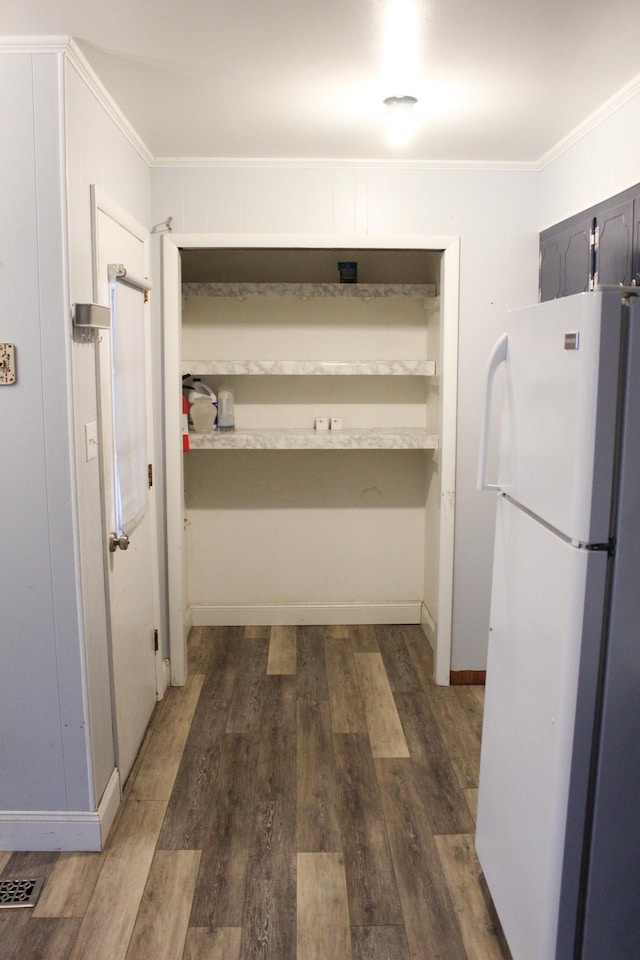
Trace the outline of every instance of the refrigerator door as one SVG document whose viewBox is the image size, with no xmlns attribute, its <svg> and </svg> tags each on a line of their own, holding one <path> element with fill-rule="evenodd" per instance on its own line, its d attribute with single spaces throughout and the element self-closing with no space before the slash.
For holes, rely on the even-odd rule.
<svg viewBox="0 0 640 960">
<path fill-rule="evenodd" d="M 621 439 L 620 477 L 618 489 L 618 515 L 602 699 L 602 716 L 598 739 L 599 755 L 594 786 L 592 832 L 588 849 L 589 866 L 584 909 L 583 960 L 600 960 L 604 957 L 620 960 L 635 960 L 640 954 L 640 765 L 638 761 L 640 730 L 640 380 L 640 300 L 634 298 L 630 303 L 628 364 L 626 383 L 626 410 Z"/>
<path fill-rule="evenodd" d="M 507 324 L 508 343 L 506 364 L 507 380 L 508 433 L 498 476 L 503 490 L 538 517 L 577 542 L 597 543 L 609 540 L 609 530 L 620 334 L 620 294 L 599 292 L 583 294 L 539 304 L 509 313 Z"/>
<path fill-rule="evenodd" d="M 573 547 L 505 498 L 499 496 L 496 527 L 494 571 L 476 839 L 478 855 L 514 960 L 551 960 L 555 952 L 576 701 L 578 670 L 582 645 L 599 647 L 607 556 Z M 586 594 L 589 598 L 589 618 L 584 617 Z"/>
</svg>

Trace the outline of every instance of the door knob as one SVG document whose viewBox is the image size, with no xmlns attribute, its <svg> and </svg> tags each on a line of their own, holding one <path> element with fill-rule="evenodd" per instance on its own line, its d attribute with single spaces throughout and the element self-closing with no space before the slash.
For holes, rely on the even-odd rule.
<svg viewBox="0 0 640 960">
<path fill-rule="evenodd" d="M 125 535 L 118 536 L 116 533 L 111 533 L 109 537 L 109 551 L 113 553 L 118 549 L 124 550 L 128 549 L 130 542 L 129 537 Z"/>
</svg>

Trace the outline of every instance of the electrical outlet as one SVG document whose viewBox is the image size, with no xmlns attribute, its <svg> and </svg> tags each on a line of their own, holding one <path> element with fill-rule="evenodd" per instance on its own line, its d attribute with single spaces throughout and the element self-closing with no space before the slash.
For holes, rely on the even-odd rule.
<svg viewBox="0 0 640 960">
<path fill-rule="evenodd" d="M 15 348 L 13 343 L 0 342 L 0 385 L 7 385 L 15 383 L 16 379 L 15 364 Z"/>
</svg>

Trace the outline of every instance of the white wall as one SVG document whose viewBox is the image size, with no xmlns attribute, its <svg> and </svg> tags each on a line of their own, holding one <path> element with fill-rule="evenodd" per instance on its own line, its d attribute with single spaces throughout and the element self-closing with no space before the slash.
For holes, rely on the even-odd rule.
<svg viewBox="0 0 640 960">
<path fill-rule="evenodd" d="M 114 765 L 97 462 L 85 463 L 83 424 L 96 419 L 93 348 L 72 343 L 71 301 L 92 301 L 89 183 L 97 183 L 146 223 L 149 219 L 149 170 L 66 60 L 64 43 L 40 55 L 14 49 L 0 57 L 0 120 L 5 148 L 0 153 L 3 229 L 0 241 L 0 339 L 16 344 L 17 384 L 0 388 L 0 434 L 3 452 L 0 485 L 2 548 L 0 552 L 0 631 L 3 643 L 0 681 L 0 845 L 42 848 L 99 842 L 99 826 L 94 811 Z M 70 182 L 68 212 L 65 174 Z M 98 762 L 93 771 L 92 751 Z"/>
<path fill-rule="evenodd" d="M 217 622 L 201 619 L 205 608 L 215 613 L 219 605 L 239 611 L 236 616 L 266 617 L 255 608 L 284 605 L 318 606 L 325 612 L 339 604 L 337 616 L 390 617 L 419 618 L 424 560 L 425 465 L 430 453 L 362 451 L 344 453 L 312 451 L 276 452 L 194 452 L 185 458 L 185 506 L 189 596 L 195 623 Z M 184 299 L 182 315 L 182 359 L 274 357 L 285 360 L 323 359 L 432 358 L 427 346 L 427 310 L 423 298 L 386 299 L 262 297 L 252 298 L 192 296 Z M 235 420 L 238 428 L 312 428 L 316 416 L 343 417 L 345 427 L 425 427 L 425 402 L 430 380 L 425 378 L 385 377 L 292 378 L 248 377 L 235 381 Z M 216 390 L 224 379 L 212 378 L 208 381 Z"/>
<path fill-rule="evenodd" d="M 0 338 L 16 344 L 17 384 L 0 387 L 0 434 L 3 452 L 0 473 L 0 499 L 2 542 L 0 553 L 0 628 L 2 635 L 2 669 L 0 673 L 0 810 L 88 810 L 92 803 L 87 751 L 82 646 L 77 585 L 79 566 L 76 535 L 72 428 L 70 412 L 71 333 L 66 290 L 61 58 L 58 54 L 34 55 L 17 53 L 0 57 L 0 125 L 4 145 L 0 154 L 3 226 L 0 238 Z"/>
<path fill-rule="evenodd" d="M 502 332 L 503 316 L 507 308 L 537 299 L 537 174 L 530 172 L 443 170 L 415 167 L 336 164 L 219 165 L 206 167 L 158 167 L 152 170 L 152 222 L 159 223 L 171 215 L 175 232 L 353 234 L 368 236 L 430 234 L 461 236 L 461 278 L 457 505 L 452 669 L 484 669 L 487 641 L 494 502 L 490 495 L 475 492 L 475 483 L 480 385 L 485 359 L 494 339 Z"/>
<path fill-rule="evenodd" d="M 540 174 L 540 209 L 537 227 L 541 230 L 618 193 L 640 182 L 640 91 L 624 103 L 555 159 L 546 165 Z"/>
</svg>

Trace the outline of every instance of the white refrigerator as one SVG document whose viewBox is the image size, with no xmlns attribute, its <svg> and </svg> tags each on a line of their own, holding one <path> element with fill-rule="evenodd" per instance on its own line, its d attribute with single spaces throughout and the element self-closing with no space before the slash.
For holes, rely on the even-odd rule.
<svg viewBox="0 0 640 960">
<path fill-rule="evenodd" d="M 512 312 L 488 362 L 478 485 L 497 492 L 497 514 L 476 841 L 478 855 L 514 960 L 637 960 L 640 955 L 640 327 L 640 288 L 617 288 L 572 296 Z M 498 463 L 488 454 L 500 434 Z"/>
</svg>

